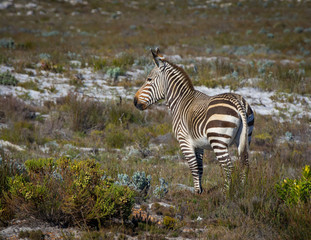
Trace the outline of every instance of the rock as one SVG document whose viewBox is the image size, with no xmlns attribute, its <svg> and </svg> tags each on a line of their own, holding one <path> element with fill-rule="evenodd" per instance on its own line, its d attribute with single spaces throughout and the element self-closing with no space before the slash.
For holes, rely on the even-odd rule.
<svg viewBox="0 0 311 240">
<path fill-rule="evenodd" d="M 194 187 L 190 187 L 183 184 L 176 184 L 177 187 L 181 189 L 189 191 L 193 193 L 195 192 L 195 191 Z"/>
<path fill-rule="evenodd" d="M 268 32 L 263 28 L 261 28 L 258 33 L 261 34 L 266 34 Z"/>
<path fill-rule="evenodd" d="M 274 34 L 272 33 L 268 33 L 267 36 L 269 38 L 274 38 Z"/>
<path fill-rule="evenodd" d="M 70 62 L 70 66 L 74 68 L 81 68 L 82 63 L 79 61 L 75 60 L 71 60 Z"/>
<path fill-rule="evenodd" d="M 130 30 L 136 30 L 137 28 L 137 26 L 135 25 L 131 25 L 130 28 Z"/>
<path fill-rule="evenodd" d="M 63 239 L 65 235 L 66 236 L 70 236 L 75 238 L 73 239 L 79 238 L 79 240 L 82 234 L 79 230 L 72 228 L 62 228 L 53 226 L 53 225 L 34 218 L 30 217 L 24 220 L 14 220 L 11 222 L 9 227 L 0 230 L 0 236 L 4 239 L 20 239 L 19 237 L 19 233 L 23 231 L 27 231 L 29 232 L 34 231 L 41 230 L 45 236 L 44 239 Z"/>
<path fill-rule="evenodd" d="M 80 14 L 79 12 L 75 11 L 71 13 L 72 16 L 76 16 Z"/>
<path fill-rule="evenodd" d="M 85 4 L 86 6 L 87 2 L 86 1 L 80 0 L 65 0 L 63 1 L 68 2 L 73 5 L 80 4 Z"/>
<path fill-rule="evenodd" d="M 204 219 L 202 218 L 199 216 L 198 215 L 197 221 L 202 221 Z"/>
<path fill-rule="evenodd" d="M 304 30 L 304 28 L 302 27 L 296 27 L 294 30 L 295 33 L 302 33 Z"/>
<path fill-rule="evenodd" d="M 1 146 L 6 148 L 9 147 L 7 148 L 12 148 L 18 151 L 25 151 L 25 147 L 23 147 L 16 145 L 4 140 L 0 140 L 0 144 Z"/>
<path fill-rule="evenodd" d="M 29 11 L 27 11 L 26 15 L 29 16 L 35 15 L 33 14 L 35 13 L 31 10 Z"/>
<path fill-rule="evenodd" d="M 37 8 L 37 4 L 33 3 L 27 3 L 25 6 L 25 8 L 30 8 L 28 9 L 33 8 Z"/>
<path fill-rule="evenodd" d="M 0 10 L 2 10 L 7 9 L 13 5 L 14 4 L 10 1 L 5 1 L 1 3 L 0 4 Z"/>
</svg>

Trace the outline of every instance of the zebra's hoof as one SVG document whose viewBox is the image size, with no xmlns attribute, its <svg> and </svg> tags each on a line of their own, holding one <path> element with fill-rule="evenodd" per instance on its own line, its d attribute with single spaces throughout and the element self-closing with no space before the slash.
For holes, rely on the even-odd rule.
<svg viewBox="0 0 311 240">
<path fill-rule="evenodd" d="M 196 194 L 202 194 L 204 190 L 202 189 L 204 188 L 201 188 L 196 190 Z"/>
</svg>

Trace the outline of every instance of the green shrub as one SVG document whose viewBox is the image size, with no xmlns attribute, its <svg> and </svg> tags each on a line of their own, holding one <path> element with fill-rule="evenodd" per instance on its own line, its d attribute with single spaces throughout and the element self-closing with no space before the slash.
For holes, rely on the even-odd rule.
<svg viewBox="0 0 311 240">
<path fill-rule="evenodd" d="M 137 143 L 139 147 L 143 147 L 144 148 L 148 147 L 149 143 L 150 140 L 153 134 L 151 132 L 152 128 L 151 130 L 150 127 L 145 127 L 139 126 L 141 127 L 134 128 L 131 132 L 131 134 L 133 142 Z"/>
<path fill-rule="evenodd" d="M 2 139 L 13 143 L 20 144 L 30 144 L 35 142 L 39 144 L 45 142 L 45 139 L 40 136 L 39 131 L 39 130 L 36 125 L 31 122 L 25 121 L 16 121 L 18 122 L 14 122 L 10 128 L 4 128 L 0 130 L 1 136 Z"/>
<path fill-rule="evenodd" d="M 107 121 L 116 125 L 126 125 L 130 123 L 138 123 L 140 124 L 145 122 L 144 118 L 144 114 L 135 110 L 134 106 L 131 101 L 131 103 L 127 103 L 116 105 L 118 104 L 107 104 L 108 111 L 106 112 L 107 116 Z"/>
<path fill-rule="evenodd" d="M 0 84 L 3 85 L 9 85 L 16 86 L 18 82 L 18 80 L 8 71 L 0 73 Z"/>
<path fill-rule="evenodd" d="M 105 136 L 106 144 L 108 148 L 123 148 L 125 145 L 126 144 L 130 142 L 131 138 L 130 138 L 128 130 L 125 130 L 119 126 L 117 126 L 113 124 L 109 123 L 105 129 Z"/>
<path fill-rule="evenodd" d="M 311 173 L 310 166 L 306 165 L 303 170 L 301 178 L 297 180 L 298 179 L 284 179 L 284 181 L 279 184 L 275 185 L 279 196 L 287 205 L 297 205 L 297 204 L 309 202 L 311 199 Z"/>
<path fill-rule="evenodd" d="M 163 198 L 168 192 L 168 183 L 164 180 L 166 179 L 161 178 L 159 179 L 160 185 L 157 185 L 154 190 L 153 193 L 157 198 Z"/>
<path fill-rule="evenodd" d="M 107 73 L 109 77 L 110 78 L 114 79 L 116 80 L 119 76 L 124 74 L 124 70 L 119 67 L 111 67 L 113 68 L 109 68 L 107 69 Z"/>
<path fill-rule="evenodd" d="M 98 58 L 93 58 L 91 61 L 91 65 L 93 65 L 94 70 L 98 71 L 99 70 L 103 70 L 107 65 L 107 61 L 106 59 Z"/>
<path fill-rule="evenodd" d="M 56 73 L 63 73 L 65 69 L 63 65 L 64 64 L 59 63 L 55 63 L 52 61 L 48 59 L 41 59 L 40 62 L 40 69 L 47 71 L 50 71 Z"/>
<path fill-rule="evenodd" d="M 9 188 L 9 180 L 8 182 L 9 177 L 11 177 L 13 173 L 11 168 L 7 161 L 2 159 L 1 155 L 0 157 L 0 226 L 4 223 L 5 223 L 11 218 L 10 214 L 5 207 L 4 194 Z"/>
<path fill-rule="evenodd" d="M 168 216 L 165 216 L 163 220 L 163 223 L 166 228 L 170 229 L 174 229 L 176 225 L 177 222 L 176 219 Z"/>
<path fill-rule="evenodd" d="M 41 90 L 39 87 L 38 83 L 34 81 L 30 80 L 32 81 L 22 82 L 24 83 L 20 83 L 17 85 L 26 89 L 29 89 L 41 92 L 44 92 L 44 90 Z"/>
<path fill-rule="evenodd" d="M 85 225 L 101 224 L 113 217 L 127 219 L 131 213 L 133 202 L 133 193 L 128 187 L 124 186 L 115 185 L 112 180 L 104 178 L 104 172 L 100 168 L 99 164 L 90 159 L 83 161 L 71 160 L 67 158 L 61 158 L 56 160 L 50 159 L 32 159 L 25 162 L 27 173 L 23 175 L 17 175 L 9 180 L 9 188 L 8 192 L 7 203 L 15 214 L 25 216 L 32 216 L 59 224 L 70 225 Z"/>
<path fill-rule="evenodd" d="M 122 53 L 117 56 L 117 57 L 112 60 L 112 64 L 113 66 L 123 68 L 123 69 L 132 65 L 133 65 L 134 61 L 134 56 L 128 53 Z"/>
<path fill-rule="evenodd" d="M 62 104 L 60 108 L 61 115 L 64 112 L 68 114 L 67 122 L 69 126 L 73 131 L 77 131 L 85 133 L 91 129 L 97 128 L 102 129 L 104 124 L 105 120 L 103 113 L 105 110 L 104 104 L 94 101 L 93 101 L 88 97 L 80 97 L 76 94 L 69 94 L 69 95 L 59 100 Z"/>
</svg>

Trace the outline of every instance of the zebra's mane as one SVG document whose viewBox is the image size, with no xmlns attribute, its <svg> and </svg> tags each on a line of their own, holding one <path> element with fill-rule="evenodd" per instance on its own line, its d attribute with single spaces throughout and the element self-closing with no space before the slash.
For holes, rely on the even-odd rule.
<svg viewBox="0 0 311 240">
<path fill-rule="evenodd" d="M 190 87 L 191 89 L 195 89 L 194 88 L 193 84 L 190 78 L 183 68 L 180 67 L 175 64 L 174 64 L 167 60 L 165 60 L 171 67 L 179 71 L 183 77 L 183 80 L 187 82 L 189 88 Z"/>
</svg>

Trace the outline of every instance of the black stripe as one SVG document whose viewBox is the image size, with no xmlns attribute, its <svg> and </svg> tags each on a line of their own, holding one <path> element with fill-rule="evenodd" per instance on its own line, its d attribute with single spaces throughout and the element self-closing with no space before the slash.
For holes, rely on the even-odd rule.
<svg viewBox="0 0 311 240">
<path fill-rule="evenodd" d="M 212 115 L 217 114 L 229 115 L 234 117 L 239 118 L 238 112 L 233 109 L 225 106 L 218 106 L 216 107 L 209 107 L 207 113 L 207 118 L 210 118 Z"/>
<path fill-rule="evenodd" d="M 254 125 L 254 118 L 252 121 L 248 122 L 248 126 L 250 126 Z"/>
<path fill-rule="evenodd" d="M 227 150 L 227 148 L 226 147 L 214 146 L 213 149 L 216 150 L 214 149 L 223 150 Z"/>
<path fill-rule="evenodd" d="M 210 101 L 209 106 L 215 105 L 218 104 L 226 104 L 231 106 L 235 108 L 237 107 L 235 104 L 228 100 L 224 99 L 214 99 L 216 100 L 211 100 L 211 103 Z"/>
<path fill-rule="evenodd" d="M 211 120 L 213 121 L 209 121 L 206 127 L 207 129 L 212 128 L 236 128 L 237 126 L 236 124 L 231 122 L 218 120 Z"/>
<path fill-rule="evenodd" d="M 210 137 L 218 137 L 227 138 L 231 138 L 231 136 L 225 134 L 213 133 L 208 133 L 207 135 L 208 139 Z"/>
<path fill-rule="evenodd" d="M 210 145 L 214 144 L 212 143 L 216 143 L 226 146 L 224 147 L 228 147 L 228 146 L 225 142 L 218 140 L 214 140 L 214 139 L 210 141 Z M 214 147 L 214 149 L 215 149 L 215 148 Z"/>
</svg>

